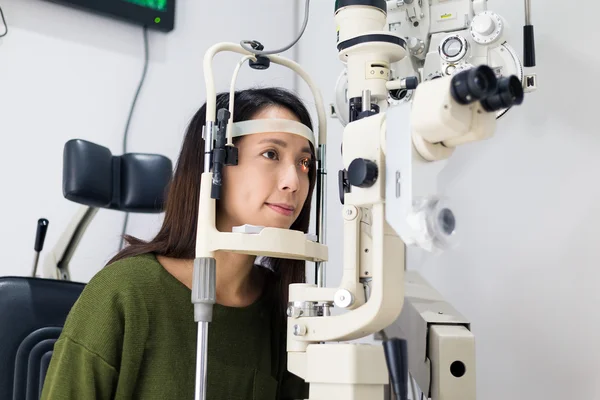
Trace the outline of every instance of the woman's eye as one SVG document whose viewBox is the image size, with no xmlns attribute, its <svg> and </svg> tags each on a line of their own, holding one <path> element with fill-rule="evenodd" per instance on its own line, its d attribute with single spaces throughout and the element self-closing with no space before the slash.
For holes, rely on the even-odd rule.
<svg viewBox="0 0 600 400">
<path fill-rule="evenodd" d="M 301 160 L 300 164 L 302 169 L 304 172 L 308 172 L 310 169 L 312 165 L 312 163 L 311 159 L 307 158 L 304 158 L 306 159 Z"/>
<path fill-rule="evenodd" d="M 277 154 L 274 150 L 270 150 L 263 153 L 261 154 L 264 156 L 269 159 L 276 160 L 277 158 Z"/>
</svg>

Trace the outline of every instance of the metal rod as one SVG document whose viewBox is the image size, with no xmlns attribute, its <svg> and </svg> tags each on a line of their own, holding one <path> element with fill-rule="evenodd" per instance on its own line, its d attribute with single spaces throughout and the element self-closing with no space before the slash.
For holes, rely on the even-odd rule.
<svg viewBox="0 0 600 400">
<path fill-rule="evenodd" d="M 371 109 L 371 94 L 370 90 L 364 90 L 362 93 L 362 111 L 370 111 Z"/>
<path fill-rule="evenodd" d="M 532 25 L 531 22 L 531 0 L 525 0 L 525 25 Z"/>
<path fill-rule="evenodd" d="M 327 194 L 326 177 L 327 173 L 326 166 L 326 144 L 320 144 L 318 150 L 318 159 L 320 163 L 317 173 L 317 220 L 316 218 L 318 242 L 322 244 L 326 244 L 326 220 Z M 326 287 L 326 262 L 316 262 L 315 280 L 318 287 Z"/>
<path fill-rule="evenodd" d="M 39 252 L 35 252 L 35 254 L 32 271 L 32 277 L 36 277 L 38 264 L 39 260 L 40 254 Z"/>
<path fill-rule="evenodd" d="M 207 376 L 207 348 L 208 326 L 208 322 L 204 321 L 200 321 L 198 324 L 197 349 L 196 356 L 197 354 L 196 367 L 196 381 L 195 400 L 206 400 Z"/>
<path fill-rule="evenodd" d="M 324 287 L 326 286 L 325 267 L 325 263 L 323 262 L 317 262 L 317 287 Z"/>
<path fill-rule="evenodd" d="M 209 322 L 212 321 L 213 307 L 216 301 L 216 260 L 211 257 L 199 257 L 194 260 L 192 295 L 192 302 L 194 306 L 194 320 L 198 323 L 196 358 L 195 395 L 195 400 L 205 400 L 207 388 L 208 330 Z"/>
</svg>

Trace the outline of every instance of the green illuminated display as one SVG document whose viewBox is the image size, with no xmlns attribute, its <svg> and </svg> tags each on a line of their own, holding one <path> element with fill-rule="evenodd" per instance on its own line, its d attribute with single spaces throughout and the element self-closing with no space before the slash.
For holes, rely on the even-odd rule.
<svg viewBox="0 0 600 400">
<path fill-rule="evenodd" d="M 155 10 L 162 11 L 167 11 L 167 1 L 169 0 L 124 0 L 127 2 L 132 3 L 137 5 Z"/>
</svg>

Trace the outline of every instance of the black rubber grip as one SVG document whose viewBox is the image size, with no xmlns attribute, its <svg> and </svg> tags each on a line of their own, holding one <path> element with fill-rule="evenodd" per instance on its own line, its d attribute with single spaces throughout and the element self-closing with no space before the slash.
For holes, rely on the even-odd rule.
<svg viewBox="0 0 600 400">
<path fill-rule="evenodd" d="M 524 50 L 524 67 L 533 67 L 536 65 L 535 48 L 534 29 L 533 25 L 524 25 L 524 44 L 523 48 Z"/>
<path fill-rule="evenodd" d="M 38 220 L 38 222 L 35 243 L 35 244 L 34 248 L 36 252 L 40 252 L 42 251 L 46 235 L 49 223 L 48 219 L 42 218 Z"/>
<path fill-rule="evenodd" d="M 411 90 L 412 90 L 416 89 L 419 83 L 418 78 L 419 77 L 413 76 L 411 77 L 407 77 L 406 80 L 406 89 Z"/>
</svg>

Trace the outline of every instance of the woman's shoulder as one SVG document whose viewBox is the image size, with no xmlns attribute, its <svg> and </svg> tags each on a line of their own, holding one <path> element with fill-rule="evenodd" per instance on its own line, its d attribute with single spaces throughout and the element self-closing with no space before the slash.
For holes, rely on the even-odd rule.
<svg viewBox="0 0 600 400">
<path fill-rule="evenodd" d="M 82 296 L 86 298 L 91 298 L 97 301 L 114 301 L 118 299 L 124 300 L 129 299 L 135 301 L 142 300 L 146 291 L 155 292 L 161 281 L 159 277 L 161 267 L 153 253 L 148 253 L 129 257 L 115 261 L 109 264 L 96 273 L 86 285 L 83 291 Z"/>
<path fill-rule="evenodd" d="M 86 323 L 97 320 L 111 320 L 115 318 L 124 318 L 131 315 L 145 315 L 153 296 L 160 292 L 158 274 L 160 265 L 153 254 L 143 254 L 122 259 L 109 264 L 94 275 L 86 285 L 70 313 L 71 327 L 75 330 L 79 322 L 86 321 Z"/>
<path fill-rule="evenodd" d="M 110 263 L 104 267 L 93 276 L 88 285 L 98 285 L 112 287 L 121 289 L 124 287 L 153 285 L 151 283 L 156 283 L 161 272 L 161 266 L 153 253 L 139 254 L 141 255 L 130 256 Z"/>
</svg>

